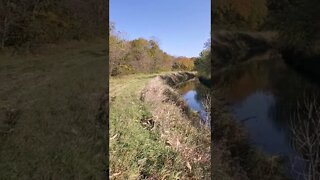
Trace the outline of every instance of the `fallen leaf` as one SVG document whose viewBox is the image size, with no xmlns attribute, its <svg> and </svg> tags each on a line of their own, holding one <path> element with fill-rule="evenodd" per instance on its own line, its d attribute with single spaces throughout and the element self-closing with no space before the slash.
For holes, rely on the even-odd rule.
<svg viewBox="0 0 320 180">
<path fill-rule="evenodd" d="M 178 138 L 176 142 L 177 147 L 179 147 L 181 143 L 180 142 Z"/>
<path fill-rule="evenodd" d="M 115 139 L 118 135 L 119 134 L 115 134 L 114 136 L 110 138 L 111 140 Z"/>
<path fill-rule="evenodd" d="M 143 158 L 143 159 L 138 160 L 138 165 L 143 166 L 146 164 L 147 158 Z"/>
<path fill-rule="evenodd" d="M 189 162 L 187 162 L 187 166 L 190 171 L 190 173 L 192 168 Z"/>
<path fill-rule="evenodd" d="M 110 180 L 113 176 L 114 177 L 119 175 L 123 172 L 117 172 L 119 173 L 115 173 L 110 176 Z"/>
</svg>

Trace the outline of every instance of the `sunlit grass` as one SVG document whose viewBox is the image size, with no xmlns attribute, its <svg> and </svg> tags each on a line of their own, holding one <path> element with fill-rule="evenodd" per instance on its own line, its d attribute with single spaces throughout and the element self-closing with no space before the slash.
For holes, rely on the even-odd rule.
<svg viewBox="0 0 320 180">
<path fill-rule="evenodd" d="M 120 77 L 110 78 L 110 85 L 109 89 L 110 95 L 109 99 L 110 103 L 110 124 L 109 128 L 110 144 L 109 154 L 110 162 L 110 179 L 136 179 L 148 177 L 158 179 L 178 179 L 182 177 L 201 178 L 195 174 L 190 173 L 182 153 L 172 147 L 162 136 L 160 129 L 166 127 L 158 127 L 162 124 L 156 124 L 154 128 L 149 128 L 143 125 L 142 121 L 153 117 L 151 112 L 153 107 L 140 100 L 140 96 L 143 89 L 150 80 L 155 77 L 155 74 L 139 74 Z M 186 127 L 181 126 L 188 126 L 183 121 L 177 123 L 175 129 L 166 129 L 170 131 L 182 132 L 186 133 Z M 195 141 L 195 135 L 190 135 L 185 138 L 191 144 L 198 145 Z M 159 108 L 166 108 L 163 104 L 159 104 Z M 164 123 L 168 123 L 168 120 L 163 120 Z M 191 129 L 189 132 L 192 133 Z"/>
<path fill-rule="evenodd" d="M 143 127 L 140 122 L 144 115 L 149 115 L 148 111 L 144 104 L 139 99 L 141 90 L 145 85 L 154 75 L 133 75 L 120 78 L 110 78 L 110 127 L 109 133 L 110 139 L 110 177 L 118 179 L 134 179 L 145 176 L 152 176 L 156 178 L 164 177 L 171 178 L 176 174 L 177 174 L 184 169 L 174 169 L 178 166 L 182 167 L 176 152 L 165 146 L 165 143 L 161 141 L 159 135 L 148 130 Z"/>
</svg>

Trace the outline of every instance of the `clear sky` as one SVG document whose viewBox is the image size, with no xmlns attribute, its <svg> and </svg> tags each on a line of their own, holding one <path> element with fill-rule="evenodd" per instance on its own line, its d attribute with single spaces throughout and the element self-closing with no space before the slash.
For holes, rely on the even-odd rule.
<svg viewBox="0 0 320 180">
<path fill-rule="evenodd" d="M 204 44 L 210 37 L 210 15 L 210 0 L 110 0 L 110 21 L 115 23 L 116 30 L 126 33 L 126 39 L 132 40 L 140 37 L 148 39 L 154 36 L 159 42 L 160 48 L 171 55 L 193 57 L 198 56 L 200 52 L 204 49 Z"/>
</svg>

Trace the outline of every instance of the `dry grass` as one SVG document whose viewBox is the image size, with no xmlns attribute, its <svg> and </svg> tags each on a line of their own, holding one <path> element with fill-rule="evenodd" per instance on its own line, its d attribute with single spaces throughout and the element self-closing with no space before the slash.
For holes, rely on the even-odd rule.
<svg viewBox="0 0 320 180">
<path fill-rule="evenodd" d="M 159 131 L 162 137 L 168 144 L 182 155 L 183 159 L 186 163 L 191 165 L 192 169 L 191 174 L 194 176 L 204 178 L 209 178 L 210 176 L 209 169 L 210 171 L 210 130 L 204 127 L 200 128 L 196 128 L 192 123 L 195 119 L 190 119 L 190 117 L 197 118 L 193 116 L 189 115 L 190 111 L 185 111 L 185 106 L 179 94 L 176 93 L 174 89 L 167 84 L 169 81 L 171 85 L 180 83 L 195 76 L 191 74 L 181 74 L 178 73 L 164 76 L 159 76 L 151 80 L 144 90 L 142 95 L 145 102 L 151 105 L 150 106 L 151 112 L 155 122 L 159 125 Z M 198 122 L 200 122 L 199 116 L 197 117 Z"/>
<path fill-rule="evenodd" d="M 201 134 L 195 142 L 195 136 L 199 135 L 194 128 L 190 126 L 178 107 L 172 103 L 160 101 L 157 105 L 153 106 L 146 102 L 140 100 L 141 93 L 149 81 L 154 81 L 160 77 L 155 78 L 156 75 L 137 74 L 110 79 L 110 135 L 111 139 L 110 144 L 110 178 L 115 179 L 203 179 L 205 175 L 208 176 L 206 167 L 211 165 L 206 164 L 201 167 L 198 166 L 200 162 L 208 160 L 204 157 L 200 158 L 201 153 L 195 150 L 201 150 L 201 146 L 194 148 L 197 145 L 200 145 L 203 140 Z M 173 133 L 182 132 L 174 137 L 168 139 L 166 135 Z M 208 142 L 210 147 L 210 136 L 208 136 L 209 140 Z M 189 150 L 194 149 L 194 152 Z"/>
<path fill-rule="evenodd" d="M 303 99 L 298 102 L 296 111 L 291 121 L 290 126 L 293 137 L 293 143 L 295 150 L 301 154 L 301 157 L 295 157 L 306 164 L 306 168 L 301 172 L 295 172 L 306 180 L 314 180 L 319 179 L 320 175 L 320 159 L 319 155 L 320 151 L 320 115 L 319 96 L 313 94 L 309 94 L 303 97 Z M 292 161 L 293 169 L 296 162 Z"/>
<path fill-rule="evenodd" d="M 146 178 L 151 179 L 173 179 L 180 177 L 181 171 L 186 167 L 181 164 L 180 159 L 176 152 L 167 147 L 164 142 L 159 141 L 160 137 L 156 131 L 150 130 L 148 123 L 149 122 L 150 114 L 147 107 L 139 99 L 141 91 L 148 81 L 156 75 L 138 74 L 112 78 L 110 78 L 110 86 L 109 90 L 110 94 L 110 106 L 109 129 L 110 142 L 109 151 L 110 179 L 142 179 Z"/>
</svg>

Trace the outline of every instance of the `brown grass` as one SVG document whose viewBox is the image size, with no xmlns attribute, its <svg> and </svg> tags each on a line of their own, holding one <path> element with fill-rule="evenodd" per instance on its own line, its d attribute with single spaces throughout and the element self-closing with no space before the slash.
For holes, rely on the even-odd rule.
<svg viewBox="0 0 320 180">
<path fill-rule="evenodd" d="M 176 73 L 170 75 L 158 76 L 150 81 L 143 91 L 141 96 L 146 103 L 150 105 L 151 112 L 153 119 L 158 126 L 161 137 L 170 146 L 181 154 L 190 171 L 192 177 L 201 177 L 206 179 L 210 177 L 210 130 L 204 127 L 198 128 L 194 126 L 192 122 L 196 120 L 200 122 L 199 117 L 191 116 L 189 111 L 184 110 L 186 106 L 180 96 L 171 86 L 182 82 L 194 77 L 194 74 L 184 73 Z"/>
</svg>

